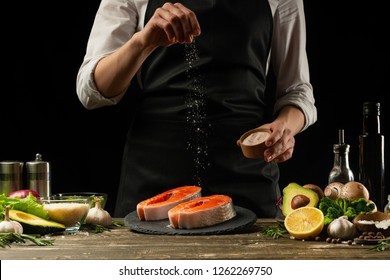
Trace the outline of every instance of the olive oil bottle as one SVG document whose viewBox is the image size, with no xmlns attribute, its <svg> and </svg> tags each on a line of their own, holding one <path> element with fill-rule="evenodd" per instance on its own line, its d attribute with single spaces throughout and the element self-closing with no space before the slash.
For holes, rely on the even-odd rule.
<svg viewBox="0 0 390 280">
<path fill-rule="evenodd" d="M 380 103 L 376 102 L 365 102 L 363 105 L 363 132 L 359 137 L 359 181 L 366 186 L 370 194 L 370 198 L 377 206 L 378 210 L 383 211 L 385 206 L 388 193 L 386 193 L 385 180 L 385 165 L 384 156 L 385 142 L 384 135 L 381 134 L 380 125 Z"/>
<path fill-rule="evenodd" d="M 344 142 L 344 130 L 339 128 L 339 140 L 338 144 L 334 144 L 333 147 L 334 159 L 334 163 L 328 178 L 328 184 L 333 182 L 346 183 L 354 180 L 354 176 L 353 172 L 350 167 L 349 162 L 349 155 L 350 145 Z"/>
</svg>

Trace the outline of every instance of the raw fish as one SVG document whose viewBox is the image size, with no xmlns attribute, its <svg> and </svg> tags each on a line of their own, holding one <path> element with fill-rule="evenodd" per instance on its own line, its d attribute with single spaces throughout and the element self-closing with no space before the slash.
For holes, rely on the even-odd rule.
<svg viewBox="0 0 390 280">
<path fill-rule="evenodd" d="M 153 220 L 162 220 L 168 218 L 168 211 L 179 204 L 199 197 L 201 196 L 201 187 L 195 186 L 182 186 L 164 192 L 140 202 L 137 205 L 137 213 L 140 220 L 152 221 Z"/>
<path fill-rule="evenodd" d="M 200 197 L 180 204 L 168 211 L 168 215 L 171 227 L 176 228 L 184 229 L 200 228 L 215 225 L 231 219 L 237 215 L 231 197 L 224 195 L 212 195 L 210 196 Z"/>
</svg>

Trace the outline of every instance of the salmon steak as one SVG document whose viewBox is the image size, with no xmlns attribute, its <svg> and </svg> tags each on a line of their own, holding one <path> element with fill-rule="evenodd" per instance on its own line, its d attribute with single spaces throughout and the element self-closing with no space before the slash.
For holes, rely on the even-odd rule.
<svg viewBox="0 0 390 280">
<path fill-rule="evenodd" d="M 184 202 L 197 198 L 201 196 L 201 187 L 195 186 L 183 186 L 168 190 L 164 192 L 142 201 L 137 204 L 137 214 L 140 220 L 150 221 L 155 220 L 162 220 L 168 218 L 168 211 L 172 208 Z"/>
<path fill-rule="evenodd" d="M 171 228 L 186 229 L 200 228 L 218 224 L 229 220 L 236 216 L 236 212 L 231 197 L 224 195 L 213 195 L 196 198 L 190 201 L 184 202 L 167 211 Z"/>
</svg>

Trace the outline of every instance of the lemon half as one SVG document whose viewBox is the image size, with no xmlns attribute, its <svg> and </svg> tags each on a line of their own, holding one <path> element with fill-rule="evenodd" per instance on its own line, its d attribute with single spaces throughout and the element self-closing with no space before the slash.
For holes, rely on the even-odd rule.
<svg viewBox="0 0 390 280">
<path fill-rule="evenodd" d="M 315 207 L 303 207 L 295 209 L 286 216 L 284 221 L 284 225 L 289 234 L 297 239 L 305 239 L 318 236 L 324 228 L 324 217 L 323 212 L 319 209 Z"/>
</svg>

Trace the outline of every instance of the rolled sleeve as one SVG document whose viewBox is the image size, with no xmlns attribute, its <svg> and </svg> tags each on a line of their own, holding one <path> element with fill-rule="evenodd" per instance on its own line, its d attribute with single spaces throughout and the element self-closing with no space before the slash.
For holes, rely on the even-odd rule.
<svg viewBox="0 0 390 280">
<path fill-rule="evenodd" d="M 98 91 L 93 77 L 95 68 L 98 62 L 102 58 L 100 57 L 83 63 L 78 74 L 77 79 L 77 83 L 76 87 L 78 90 L 77 95 L 78 95 L 80 101 L 85 108 L 90 109 L 94 109 L 106 106 L 110 106 L 115 105 L 121 100 L 125 93 L 125 91 L 122 93 L 112 98 L 106 98 Z M 81 88 L 84 90 L 79 90 Z"/>
<path fill-rule="evenodd" d="M 305 123 L 302 131 L 317 121 L 317 110 L 315 106 L 315 102 L 312 85 L 310 81 L 309 67 L 306 50 L 306 27 L 304 9 L 302 0 L 280 0 L 278 6 L 275 10 L 274 19 L 274 30 L 271 54 L 271 62 L 276 75 L 276 101 L 274 111 L 275 115 L 285 106 L 291 105 L 299 108 L 303 113 L 305 117 Z"/>
<path fill-rule="evenodd" d="M 97 88 L 94 79 L 94 73 L 97 63 L 104 57 L 112 53 L 122 46 L 127 41 L 131 38 L 136 31 L 140 29 L 143 17 L 139 17 L 140 12 L 144 13 L 146 8 L 147 0 L 127 1 L 129 0 L 102 0 L 96 14 L 95 18 L 88 42 L 85 56 L 77 74 L 76 85 L 76 90 L 80 101 L 86 109 L 93 109 L 106 106 L 116 105 L 122 98 L 127 90 L 114 97 L 108 98 L 102 95 Z"/>
</svg>

